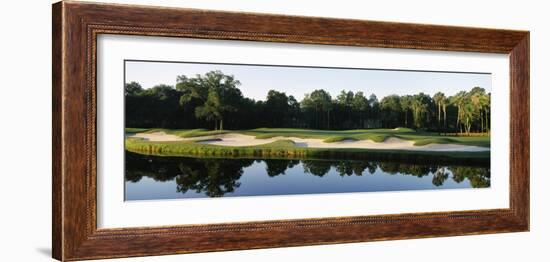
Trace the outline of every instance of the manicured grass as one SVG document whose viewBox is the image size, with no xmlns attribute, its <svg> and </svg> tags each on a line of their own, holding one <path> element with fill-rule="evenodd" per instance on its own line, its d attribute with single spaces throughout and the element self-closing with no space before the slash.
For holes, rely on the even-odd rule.
<svg viewBox="0 0 550 262">
<path fill-rule="evenodd" d="M 335 142 L 348 141 L 357 141 L 358 139 L 354 137 L 344 136 L 332 136 L 323 140 L 324 142 L 329 143 Z"/>
<path fill-rule="evenodd" d="M 365 140 L 369 139 L 376 142 L 382 142 L 392 136 L 414 132 L 414 130 L 406 128 L 390 129 L 365 129 L 343 130 L 323 130 L 305 129 L 283 128 L 258 128 L 258 129 L 234 131 L 243 134 L 254 136 L 259 139 L 265 139 L 275 137 L 289 137 L 321 139 L 325 142 L 336 142 L 346 140 Z"/>
<path fill-rule="evenodd" d="M 255 136 L 255 138 L 260 139 L 267 139 L 272 138 L 278 136 L 277 134 L 257 134 L 257 135 L 247 132 L 244 133 L 247 134 Z"/>
<path fill-rule="evenodd" d="M 397 137 L 404 139 L 416 141 L 414 145 L 418 146 L 425 145 L 433 143 L 444 144 L 457 144 L 475 146 L 486 147 L 490 147 L 490 136 L 447 136 L 439 135 L 436 133 L 420 133 L 416 134 L 408 134 L 400 135 Z"/>
<path fill-rule="evenodd" d="M 309 148 L 297 147 L 292 140 L 278 140 L 274 142 L 262 145 L 245 147 L 222 146 L 203 144 L 198 144 L 188 141 L 166 142 L 151 142 L 138 138 L 127 138 L 125 148 L 131 152 L 149 155 L 168 156 L 204 157 L 241 158 L 289 158 L 312 159 L 358 159 L 381 160 L 418 161 L 429 161 L 434 160 L 460 163 L 465 162 L 479 164 L 487 164 L 490 158 L 490 152 L 440 152 L 418 151 L 388 150 L 364 149 L 341 149 Z"/>
<path fill-rule="evenodd" d="M 415 145 L 419 146 L 434 143 L 445 144 L 449 143 L 467 145 L 486 147 L 490 147 L 490 136 L 484 136 L 480 135 L 472 136 L 447 136 L 432 132 L 416 132 L 415 130 L 407 128 L 385 129 L 366 129 L 344 130 L 324 130 L 304 129 L 282 128 L 262 128 L 247 130 L 218 130 L 196 129 L 165 129 L 155 128 L 151 129 L 141 128 L 126 128 L 125 131 L 131 133 L 143 132 L 148 133 L 162 132 L 185 138 L 208 136 L 230 133 L 238 133 L 253 136 L 258 139 L 266 139 L 276 137 L 292 137 L 320 139 L 328 143 L 346 140 L 371 140 L 375 142 L 382 142 L 391 137 L 415 141 Z"/>
<path fill-rule="evenodd" d="M 415 141 L 415 145 L 419 146 L 434 143 L 438 143 L 445 144 L 449 143 L 467 145 L 486 147 L 490 147 L 490 136 L 446 136 L 431 132 L 416 132 L 415 130 L 408 128 L 384 129 L 371 129 L 339 130 L 323 130 L 301 129 L 277 128 L 257 128 L 259 129 L 231 131 L 234 132 L 254 136 L 259 139 L 265 139 L 275 137 L 287 137 L 310 138 L 321 139 L 327 142 L 335 142 L 345 140 L 371 140 L 375 142 L 382 142 L 391 137 Z"/>
<path fill-rule="evenodd" d="M 196 129 L 175 129 L 153 128 L 148 129 L 144 128 L 125 128 L 125 131 L 131 133 L 143 132 L 144 133 L 152 133 L 163 132 L 167 134 L 175 135 L 184 138 L 198 137 L 205 136 L 209 136 L 228 133 L 234 131 L 224 130 L 218 130 Z M 136 130 L 140 130 L 142 131 L 132 132 Z"/>
<path fill-rule="evenodd" d="M 415 140 L 414 146 L 421 146 L 430 144 L 434 143 L 439 144 L 446 144 L 455 142 L 451 139 L 447 138 L 427 138 L 423 139 Z"/>
<path fill-rule="evenodd" d="M 145 132 L 151 129 L 147 128 L 125 128 L 125 133 L 138 133 Z"/>
<path fill-rule="evenodd" d="M 409 128 L 387 129 L 369 129 L 337 131 L 333 130 L 292 129 L 284 128 L 263 128 L 248 130 L 229 130 L 217 131 L 202 129 L 183 130 L 161 129 L 145 129 L 127 128 L 125 132 L 134 133 L 138 131 L 149 133 L 162 132 L 186 138 L 193 137 L 205 137 L 192 141 L 154 142 L 132 137 L 126 139 L 125 146 L 128 151 L 145 154 L 169 156 L 202 156 L 225 157 L 296 157 L 319 158 L 370 158 L 374 155 L 381 157 L 385 155 L 397 155 L 401 158 L 416 159 L 429 156 L 433 157 L 467 159 L 488 159 L 491 152 L 439 152 L 369 149 L 327 148 L 309 148 L 297 147 L 292 140 L 283 137 L 313 138 L 321 139 L 325 142 L 329 143 L 347 140 L 364 140 L 368 139 L 377 142 L 382 142 L 391 137 L 414 141 L 417 146 L 435 143 L 444 144 L 457 144 L 490 147 L 490 136 L 446 136 L 428 132 L 417 132 Z M 274 142 L 262 145 L 252 146 L 222 146 L 196 143 L 207 141 L 219 141 L 220 139 L 211 136 L 226 133 L 237 133 L 254 136 L 260 139 L 279 137 L 284 138 Z"/>
</svg>

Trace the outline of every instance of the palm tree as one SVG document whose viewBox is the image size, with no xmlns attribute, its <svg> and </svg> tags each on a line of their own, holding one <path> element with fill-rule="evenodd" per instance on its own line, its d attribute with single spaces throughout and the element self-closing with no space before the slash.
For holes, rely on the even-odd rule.
<svg viewBox="0 0 550 262">
<path fill-rule="evenodd" d="M 444 98 L 442 102 L 442 106 L 443 114 L 444 121 L 443 126 L 445 130 L 445 134 L 447 131 L 447 115 L 446 111 L 447 107 L 450 103 L 450 99 L 448 98 Z"/>
<path fill-rule="evenodd" d="M 474 94 L 470 94 L 470 101 L 472 108 L 473 111 L 478 112 L 479 112 L 480 115 L 482 112 L 481 104 L 480 100 L 481 98 L 481 94 L 479 93 L 472 93 Z M 481 120 L 481 125 L 479 126 L 483 126 L 483 122 Z"/>
<path fill-rule="evenodd" d="M 458 108 L 457 115 L 457 120 L 456 122 L 457 132 L 459 128 L 460 129 L 460 133 L 462 133 L 462 126 L 460 125 L 461 121 L 461 117 L 464 113 L 463 114 L 463 109 L 466 103 L 467 95 L 466 91 L 461 91 L 451 98 L 451 102 Z"/>
<path fill-rule="evenodd" d="M 412 98 L 411 107 L 413 111 L 414 124 L 416 128 L 420 128 L 422 125 L 422 119 L 423 115 L 427 112 L 428 106 L 428 105 L 423 102 L 421 97 L 418 95 L 416 95 Z"/>
<path fill-rule="evenodd" d="M 490 94 L 482 94 L 479 98 L 480 106 L 480 110 L 481 132 L 488 131 L 488 119 L 487 114 L 488 116 L 488 111 L 490 111 Z"/>
<path fill-rule="evenodd" d="M 405 127 L 408 127 L 408 112 L 411 107 L 412 97 L 413 96 L 407 95 L 401 97 L 400 102 L 401 107 L 404 112 L 405 116 Z"/>
<path fill-rule="evenodd" d="M 482 133 L 484 128 L 483 117 L 483 113 L 486 102 L 486 97 L 485 99 L 486 94 L 484 89 L 480 87 L 475 87 L 470 91 L 469 95 L 470 97 L 470 101 L 472 104 L 473 108 L 477 113 L 478 111 L 480 122 L 480 130 Z"/>
<path fill-rule="evenodd" d="M 488 93 L 486 96 L 486 101 L 485 99 L 486 104 L 485 109 L 485 120 L 486 126 L 485 126 L 487 133 L 490 133 L 490 121 L 489 116 L 491 108 L 491 93 Z"/>
<path fill-rule="evenodd" d="M 438 125 L 441 130 L 441 113 L 445 98 L 445 96 L 442 92 L 438 92 L 433 96 L 433 100 L 436 104 L 438 108 Z"/>
<path fill-rule="evenodd" d="M 463 107 L 462 112 L 463 110 L 463 115 L 465 130 L 468 135 L 470 134 L 471 127 L 475 119 L 476 115 L 477 112 L 476 107 L 473 103 L 466 103 Z"/>
</svg>

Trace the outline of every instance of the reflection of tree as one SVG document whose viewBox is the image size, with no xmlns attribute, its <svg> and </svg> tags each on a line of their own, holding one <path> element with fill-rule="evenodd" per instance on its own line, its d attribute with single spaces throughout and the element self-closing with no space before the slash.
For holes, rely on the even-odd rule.
<svg viewBox="0 0 550 262">
<path fill-rule="evenodd" d="M 367 170 L 370 174 L 374 174 L 378 169 L 382 171 L 380 175 L 407 175 L 421 178 L 432 175 L 431 183 L 435 186 L 443 186 L 451 174 L 455 183 L 461 183 L 467 178 L 473 188 L 482 188 L 490 186 L 490 169 L 485 167 L 459 166 L 449 166 L 405 163 L 393 161 L 389 162 L 378 162 L 363 160 L 303 160 L 281 159 L 261 159 L 257 160 L 243 159 L 209 159 L 178 157 L 163 157 L 147 156 L 130 153 L 126 153 L 125 181 L 137 183 L 145 176 L 160 182 L 175 180 L 177 191 L 184 194 L 190 191 L 204 194 L 211 197 L 218 197 L 235 191 L 240 185 L 239 180 L 244 173 L 244 168 L 249 166 L 256 162 L 265 162 L 265 172 L 270 177 L 284 175 L 287 170 L 293 168 L 300 163 L 302 163 L 304 173 L 320 177 L 327 175 L 334 168 L 332 172 L 343 177 L 356 176 L 362 176 Z"/>
<path fill-rule="evenodd" d="M 355 173 L 354 170 L 353 162 L 349 161 L 340 161 L 336 163 L 335 164 L 335 168 L 337 172 L 338 172 L 340 176 L 350 176 L 354 174 Z M 362 172 L 358 174 L 358 175 L 362 174 Z"/>
<path fill-rule="evenodd" d="M 449 174 L 446 169 L 445 167 L 439 167 L 435 173 L 434 173 L 432 181 L 432 184 L 436 186 L 442 186 L 445 180 L 448 179 Z"/>
<path fill-rule="evenodd" d="M 400 172 L 400 168 L 398 163 L 394 162 L 383 162 L 378 164 L 379 168 L 384 172 L 393 175 L 397 174 Z"/>
<path fill-rule="evenodd" d="M 426 176 L 438 168 L 433 166 L 423 165 L 411 164 L 395 162 L 382 162 L 378 164 L 382 171 L 394 175 L 396 174 L 409 175 L 420 177 Z"/>
<path fill-rule="evenodd" d="M 437 168 L 438 167 L 426 165 L 401 165 L 402 171 L 402 173 L 415 176 L 418 177 L 423 177 L 429 175 L 429 174 L 434 172 Z"/>
<path fill-rule="evenodd" d="M 376 171 L 378 167 L 378 165 L 376 163 L 372 162 L 365 162 L 366 167 L 371 175 L 373 175 Z"/>
<path fill-rule="evenodd" d="M 125 173 L 125 180 L 130 182 L 135 183 L 140 181 L 144 175 L 142 172 L 136 171 L 132 171 L 126 170 Z"/>
<path fill-rule="evenodd" d="M 354 161 L 352 164 L 352 168 L 355 175 L 360 176 L 362 176 L 365 170 L 368 169 L 369 169 L 369 173 L 372 167 L 368 161 Z M 376 165 L 374 165 L 375 170 L 376 169 Z M 374 173 L 373 171 L 371 174 Z"/>
<path fill-rule="evenodd" d="M 362 176 L 364 172 L 368 167 L 369 169 L 369 162 L 365 161 L 354 161 L 352 164 L 353 173 L 358 176 Z M 376 165 L 375 166 L 376 168 Z"/>
<path fill-rule="evenodd" d="M 177 186 L 176 191 L 184 193 L 189 190 L 193 190 L 198 193 L 202 192 L 208 196 L 222 196 L 226 193 L 233 192 L 240 185 L 237 181 L 243 173 L 243 168 L 251 165 L 255 160 L 239 159 L 205 159 L 178 157 L 164 157 L 144 156 L 127 152 L 126 157 L 126 166 L 125 181 L 135 182 L 140 181 L 143 176 L 145 176 L 161 182 L 175 180 Z"/>
<path fill-rule="evenodd" d="M 394 175 L 396 174 L 416 176 L 420 178 L 429 175 L 433 173 L 432 184 L 436 186 L 442 186 L 449 176 L 449 170 L 453 175 L 453 180 L 457 183 L 463 182 L 466 178 L 470 181 L 470 185 L 475 188 L 482 188 L 490 186 L 490 169 L 483 167 L 455 166 L 447 168 L 435 165 L 425 165 L 409 164 L 394 162 L 382 162 L 378 165 L 383 172 Z"/>
<path fill-rule="evenodd" d="M 312 174 L 316 176 L 322 177 L 327 174 L 330 170 L 332 165 L 330 161 L 309 160 L 303 160 L 302 163 L 303 163 L 304 173 L 308 173 Z"/>
<path fill-rule="evenodd" d="M 284 175 L 287 168 L 291 168 L 295 166 L 295 165 L 299 163 L 299 160 L 291 160 L 269 159 L 263 160 L 264 161 L 266 165 L 266 171 L 268 176 L 273 177 L 279 175 Z"/>
<path fill-rule="evenodd" d="M 173 164 L 168 164 L 164 159 L 156 157 L 137 155 L 139 154 L 126 154 L 125 165 L 126 165 L 125 176 L 125 181 L 135 182 L 133 183 L 140 181 L 143 176 L 144 176 L 154 179 L 152 180 L 163 182 L 173 180 L 174 178 L 179 172 L 178 166 Z"/>
<path fill-rule="evenodd" d="M 204 192 L 207 196 L 214 197 L 222 196 L 227 193 L 234 192 L 234 190 L 240 186 L 238 180 L 243 173 L 243 167 L 250 165 L 254 161 L 252 160 L 211 159 L 194 159 L 194 163 L 180 164 L 181 174 L 176 177 L 177 189 L 178 192 L 186 193 L 188 190 L 192 190 L 198 193 Z"/>
<path fill-rule="evenodd" d="M 333 165 L 340 176 L 350 176 L 354 175 L 358 176 L 362 176 L 366 169 L 370 174 L 374 174 L 377 168 L 377 164 L 373 162 L 365 161 L 348 161 L 342 160 L 344 161 L 338 161 L 334 163 L 333 164 Z"/>
<path fill-rule="evenodd" d="M 449 169 L 453 175 L 453 180 L 458 183 L 463 182 L 466 178 L 470 181 L 470 185 L 474 188 L 483 188 L 490 187 L 490 168 L 481 168 L 462 166 L 449 167 Z"/>
</svg>

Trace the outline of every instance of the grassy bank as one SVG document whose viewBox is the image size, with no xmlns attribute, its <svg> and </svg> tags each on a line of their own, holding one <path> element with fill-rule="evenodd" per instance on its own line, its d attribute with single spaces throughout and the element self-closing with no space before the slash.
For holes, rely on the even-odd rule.
<svg viewBox="0 0 550 262">
<path fill-rule="evenodd" d="M 128 151 L 141 154 L 163 156 L 213 157 L 234 158 L 290 158 L 313 159 L 358 159 L 381 160 L 418 161 L 422 161 L 469 162 L 483 164 L 489 163 L 490 152 L 441 152 L 419 151 L 393 150 L 369 149 L 341 149 L 311 148 L 297 147 L 292 140 L 279 140 L 268 144 L 243 147 L 221 146 L 205 144 L 200 144 L 189 141 L 165 142 L 151 142 L 138 138 L 126 138 L 125 147 Z"/>
<path fill-rule="evenodd" d="M 163 132 L 167 134 L 175 135 L 184 138 L 189 138 L 194 137 L 209 136 L 223 134 L 231 132 L 237 132 L 239 131 L 218 130 L 196 129 L 172 129 L 154 128 L 149 129 L 141 129 L 143 133 L 150 133 Z M 125 132 L 128 133 L 139 128 L 125 128 Z"/>
</svg>

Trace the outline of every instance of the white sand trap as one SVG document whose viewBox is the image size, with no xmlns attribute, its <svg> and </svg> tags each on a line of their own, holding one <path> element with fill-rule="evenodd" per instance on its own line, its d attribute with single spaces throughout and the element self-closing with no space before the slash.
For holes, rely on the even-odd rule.
<svg viewBox="0 0 550 262">
<path fill-rule="evenodd" d="M 130 137 L 142 138 L 149 141 L 163 142 L 170 141 L 181 141 L 185 139 L 180 137 L 179 136 L 167 134 L 164 132 L 154 132 L 152 133 L 137 133 L 129 135 L 127 136 Z"/>
<path fill-rule="evenodd" d="M 484 147 L 453 144 L 430 144 L 422 146 L 414 146 L 414 141 L 410 141 L 392 137 L 383 142 L 376 142 L 369 140 L 362 140 L 358 141 L 352 140 L 345 140 L 337 142 L 329 143 L 324 142 L 322 139 L 308 139 L 293 137 L 276 137 L 265 139 L 258 139 L 253 136 L 238 134 L 235 133 L 231 134 L 225 134 L 207 137 L 201 137 L 201 139 L 210 138 L 216 138 L 222 140 L 202 141 L 197 143 L 225 146 L 252 146 L 266 144 L 274 142 L 278 140 L 292 140 L 297 147 L 316 148 L 345 148 L 368 149 L 384 149 L 405 150 L 428 151 L 465 151 L 469 152 L 482 151 L 488 151 L 491 149 Z M 184 139 L 187 140 L 194 140 L 192 139 Z"/>
<path fill-rule="evenodd" d="M 253 146 L 267 144 L 280 140 L 292 140 L 297 147 L 314 148 L 344 148 L 367 149 L 382 149 L 405 150 L 428 151 L 459 151 L 470 152 L 489 151 L 491 148 L 454 144 L 431 144 L 420 146 L 414 146 L 414 141 L 405 140 L 393 137 L 389 138 L 383 142 L 376 142 L 369 140 L 345 140 L 337 142 L 327 143 L 320 139 L 289 137 L 281 137 L 281 136 L 265 139 L 258 139 L 253 136 L 234 133 L 223 134 L 210 136 L 205 136 L 190 138 L 182 138 L 175 135 L 166 134 L 165 132 L 155 132 L 153 133 L 138 133 L 127 136 L 130 137 L 136 137 L 145 139 L 149 141 L 156 141 L 160 142 L 173 141 L 185 141 L 206 140 L 197 142 L 201 144 L 207 144 L 223 146 Z"/>
<path fill-rule="evenodd" d="M 257 139 L 253 136 L 245 135 L 234 133 L 227 134 L 223 134 L 211 136 L 204 136 L 197 138 L 193 138 L 185 139 L 192 141 L 198 139 L 204 140 L 205 139 L 222 139 L 218 141 L 215 140 L 209 141 L 208 140 L 204 141 L 196 142 L 202 144 L 208 144 L 226 146 L 252 146 L 266 144 L 279 140 L 284 139 L 284 138 L 275 139 L 271 138 L 269 139 Z"/>
</svg>

